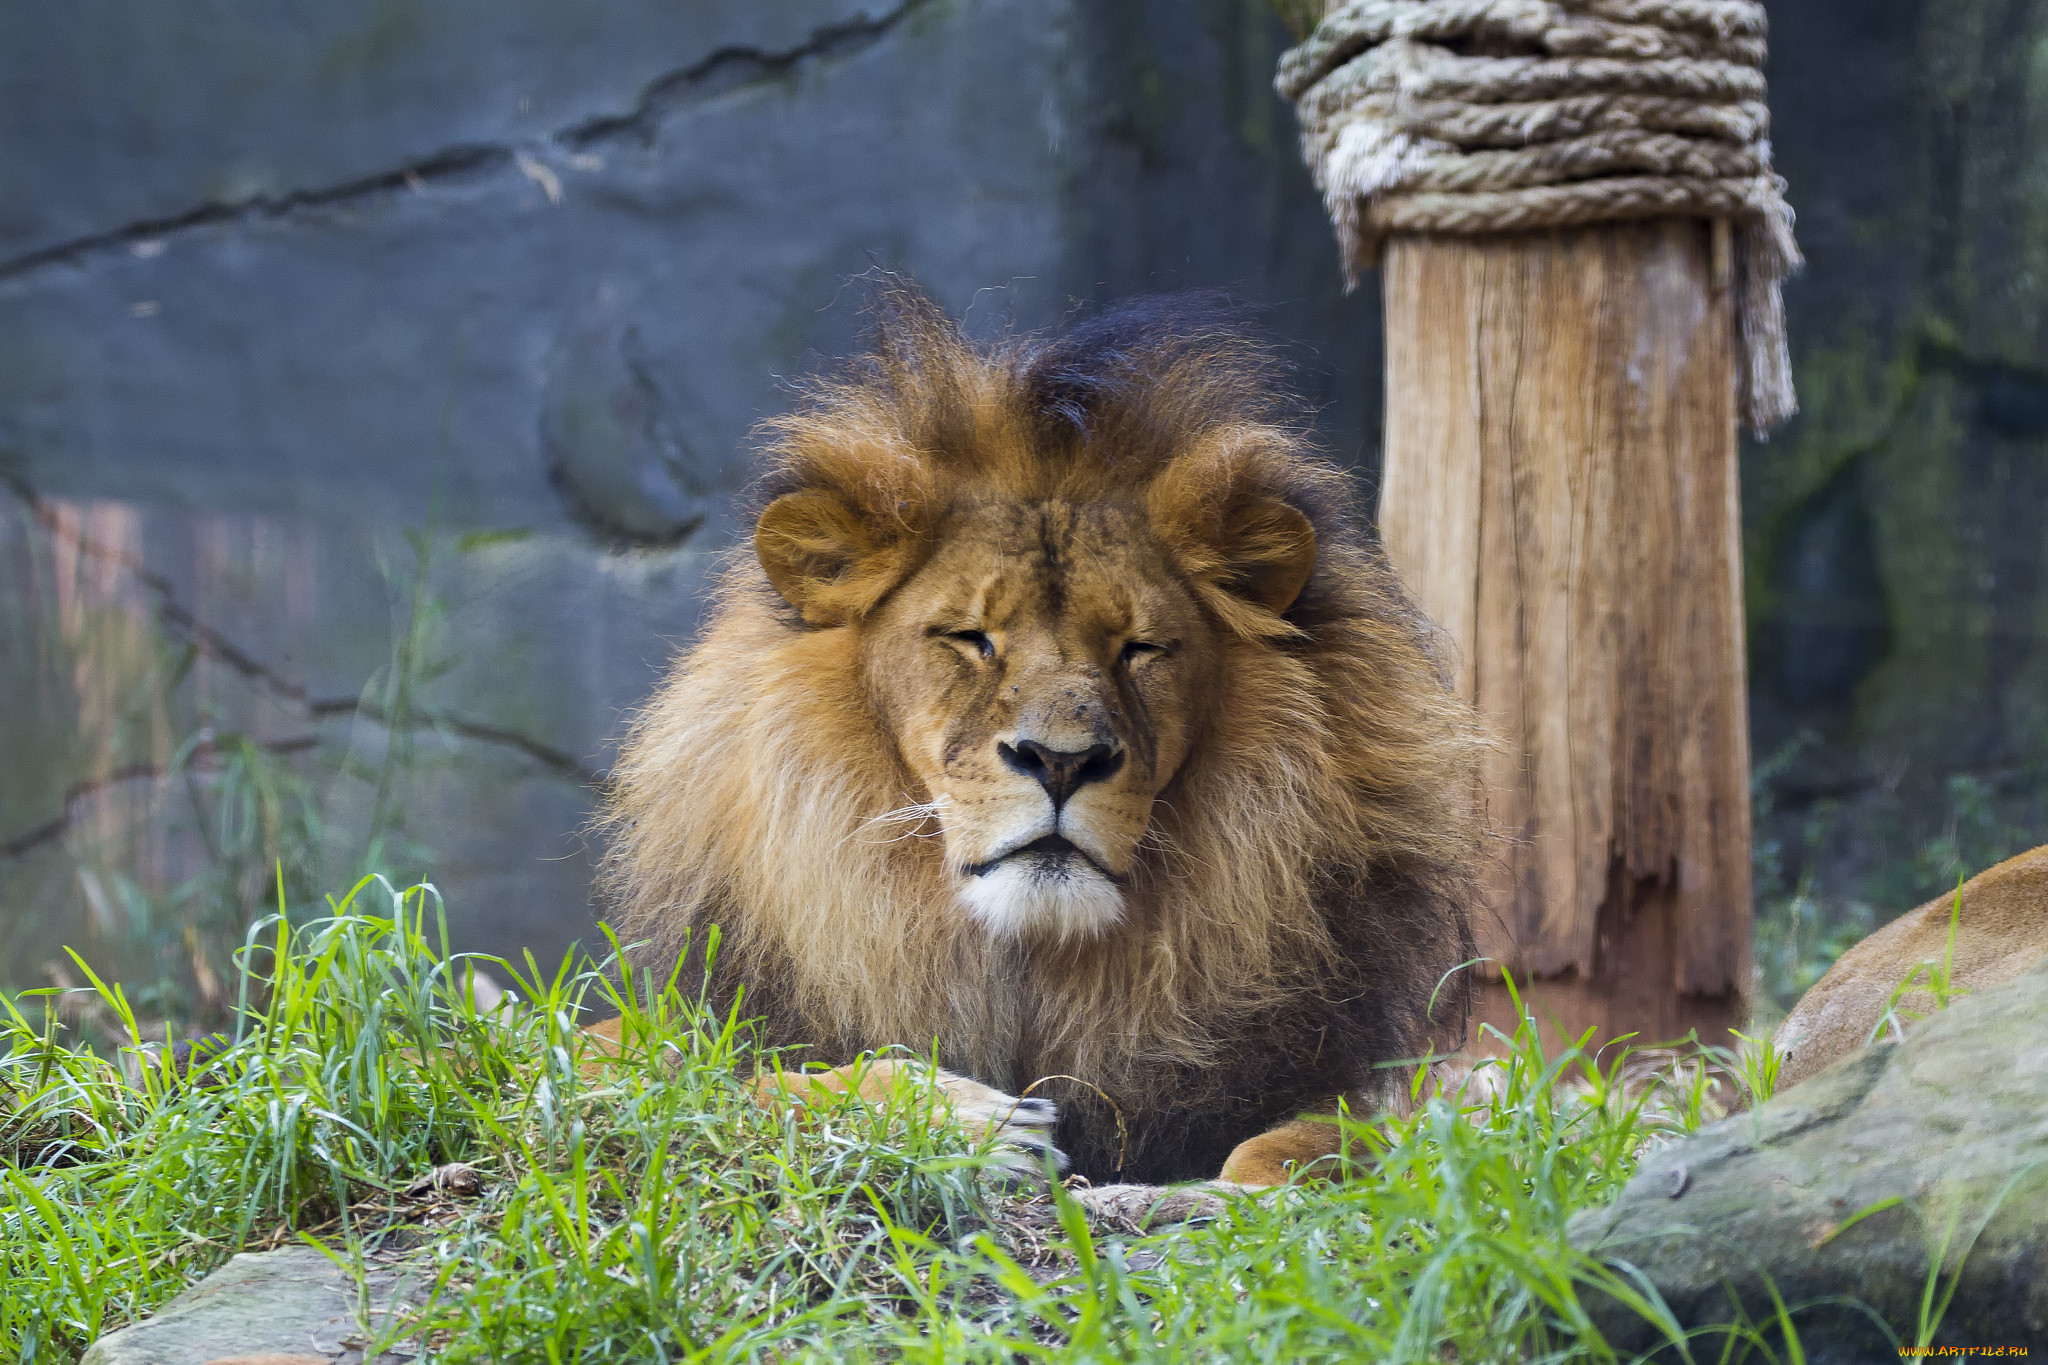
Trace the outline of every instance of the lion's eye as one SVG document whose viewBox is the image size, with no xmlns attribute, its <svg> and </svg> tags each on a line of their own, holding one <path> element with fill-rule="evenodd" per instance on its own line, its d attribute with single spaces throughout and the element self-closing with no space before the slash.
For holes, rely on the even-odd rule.
<svg viewBox="0 0 2048 1365">
<path fill-rule="evenodd" d="M 1126 667 L 1142 658 L 1164 652 L 1164 646 L 1140 640 L 1133 640 L 1126 643 L 1121 650 L 1120 660 Z"/>
<path fill-rule="evenodd" d="M 984 660 L 992 658 L 995 652 L 994 645 L 988 636 L 982 632 L 970 630 L 944 632 L 944 638 L 971 648 Z"/>
</svg>

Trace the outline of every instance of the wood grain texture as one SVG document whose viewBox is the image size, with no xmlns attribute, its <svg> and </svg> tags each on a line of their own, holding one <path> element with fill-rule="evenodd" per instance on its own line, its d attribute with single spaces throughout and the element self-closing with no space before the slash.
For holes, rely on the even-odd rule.
<svg viewBox="0 0 2048 1365">
<path fill-rule="evenodd" d="M 1724 225 L 1678 219 L 1477 238 L 1396 237 L 1383 260 L 1388 364 L 1381 533 L 1404 582 L 1457 643 L 1459 683 L 1505 740 L 1488 776 L 1489 823 L 1502 834 L 1478 927 L 1481 951 L 1523 976 L 1556 982 L 1548 997 L 1612 1031 L 1661 1030 L 1700 1013 L 1680 996 L 1731 1002 L 1701 1017 L 1734 1022 L 1749 976 L 1750 856 L 1747 723 L 1742 635 L 1733 319 Z"/>
</svg>

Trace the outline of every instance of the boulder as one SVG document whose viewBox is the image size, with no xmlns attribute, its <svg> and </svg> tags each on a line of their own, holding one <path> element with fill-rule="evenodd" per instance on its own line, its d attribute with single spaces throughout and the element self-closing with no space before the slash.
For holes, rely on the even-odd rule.
<svg viewBox="0 0 2048 1365">
<path fill-rule="evenodd" d="M 1770 1288 L 1791 1308 L 1810 1361 L 1894 1359 L 1879 1317 L 1909 1346 L 1915 1342 L 1924 1291 L 1934 1276 L 1936 1300 L 1954 1290 L 1928 1345 L 2048 1347 L 2048 1034 L 2048 963 L 2015 981 L 1961 1000 L 1894 1043 L 1861 1049 L 1790 1092 L 1655 1151 L 1610 1207 L 1580 1213 L 1570 1224 L 1573 1244 L 1641 1269 L 1687 1329 L 1767 1319 L 1773 1312 Z M 1654 1328 L 1614 1301 L 1592 1304 L 1596 1322 L 1618 1348 L 1647 1349 L 1660 1339 Z"/>
<path fill-rule="evenodd" d="M 400 1257 L 371 1257 L 365 1266 L 363 1299 L 352 1276 L 318 1248 L 300 1245 L 267 1252 L 239 1254 L 148 1319 L 102 1336 L 86 1353 L 80 1365 L 397 1365 L 414 1360 L 416 1343 L 403 1341 L 373 1358 L 363 1354 L 392 1316 L 426 1299 L 434 1272 L 412 1268 Z M 1072 1192 L 1092 1226 L 1102 1235 L 1135 1235 L 1216 1217 L 1226 1208 L 1226 1192 L 1210 1186 L 1077 1185 Z M 1024 1250 L 1029 1265 L 1049 1277 L 1070 1267 L 1070 1258 L 1050 1250 L 1060 1224 L 1052 1196 L 1041 1190 L 996 1203 L 998 1230 Z M 430 1187 L 464 1192 L 460 1182 L 475 1179 L 466 1166 L 440 1166 L 407 1193 L 417 1194 Z M 358 1303 L 368 1303 L 368 1321 L 359 1312 Z"/>
<path fill-rule="evenodd" d="M 102 1336 L 86 1353 L 80 1365 L 328 1365 L 363 1365 L 363 1348 L 371 1344 L 387 1316 L 420 1299 L 432 1273 L 411 1272 L 399 1261 L 372 1259 L 366 1263 L 362 1297 L 354 1277 L 317 1248 L 300 1245 L 267 1252 L 239 1254 L 147 1320 Z M 375 1356 L 376 1365 L 391 1365 L 412 1359 L 412 1351 Z M 366 1302 L 370 1320 L 364 1321 L 358 1307 Z"/>
<path fill-rule="evenodd" d="M 1932 1014 L 1938 1005 L 1930 990 L 1916 987 L 1893 1001 L 1893 993 L 1918 972 L 1925 983 L 1930 971 L 1946 971 L 1951 989 L 1972 993 L 2012 981 L 2048 955 L 2048 845 L 2007 860 L 1969 880 L 1959 891 L 1939 896 L 1877 930 L 1848 950 L 1802 997 L 1775 1032 L 1773 1043 L 1784 1057 L 1777 1083 L 1781 1091 L 1866 1045 L 1890 1011 L 1901 1027 Z"/>
</svg>

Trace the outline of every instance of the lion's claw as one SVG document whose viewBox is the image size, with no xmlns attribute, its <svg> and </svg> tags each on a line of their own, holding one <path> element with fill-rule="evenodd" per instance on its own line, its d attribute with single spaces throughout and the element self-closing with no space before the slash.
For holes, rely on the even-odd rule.
<svg viewBox="0 0 2048 1365">
<path fill-rule="evenodd" d="M 1050 1100 L 1035 1097 L 1018 1100 L 1015 1105 L 1016 1121 L 1034 1126 L 1051 1127 L 1057 1119 L 1057 1106 Z"/>
<path fill-rule="evenodd" d="M 950 1072 L 940 1071 L 935 1078 L 957 1121 L 971 1133 L 994 1137 L 994 1168 L 1010 1178 L 1030 1181 L 1043 1180 L 1049 1160 L 1055 1173 L 1064 1174 L 1070 1166 L 1069 1159 L 1052 1144 L 1052 1132 L 1059 1113 L 1053 1101 L 1036 1097 L 1019 1098 Z"/>
</svg>

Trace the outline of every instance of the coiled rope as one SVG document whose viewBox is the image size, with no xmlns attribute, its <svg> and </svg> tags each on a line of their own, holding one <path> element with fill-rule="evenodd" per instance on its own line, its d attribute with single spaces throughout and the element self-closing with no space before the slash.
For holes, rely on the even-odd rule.
<svg viewBox="0 0 2048 1365">
<path fill-rule="evenodd" d="M 1276 86 L 1298 109 L 1305 153 L 1333 219 L 1349 283 L 1377 263 L 1383 238 L 1397 232 L 1480 234 L 1668 216 L 1727 218 L 1735 225 L 1733 260 L 1740 355 L 1737 371 L 1741 419 L 1762 434 L 1796 411 L 1780 291 L 1783 280 L 1802 263 L 1782 179 L 1772 171 L 1765 79 L 1766 18 L 1755 0 L 1356 0 L 1333 9 L 1301 44 L 1282 56 Z"/>
</svg>

